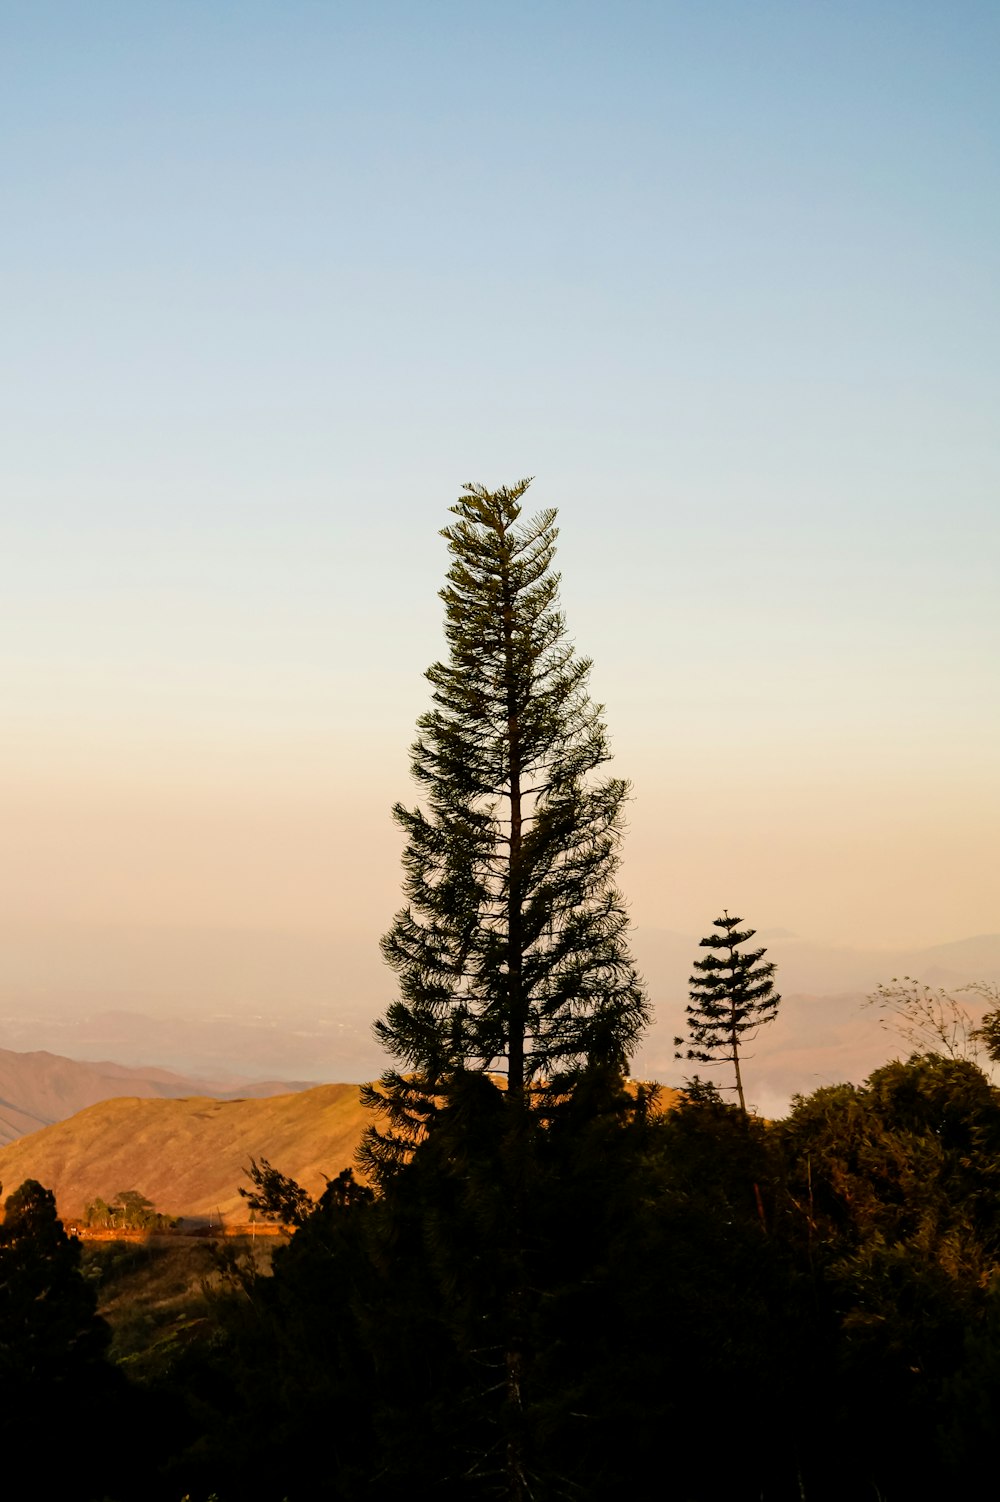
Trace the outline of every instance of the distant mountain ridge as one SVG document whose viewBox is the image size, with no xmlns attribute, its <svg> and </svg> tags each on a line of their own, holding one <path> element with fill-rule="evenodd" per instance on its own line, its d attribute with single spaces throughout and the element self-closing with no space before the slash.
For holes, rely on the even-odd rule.
<svg viewBox="0 0 1000 1502">
<path fill-rule="evenodd" d="M 748 1098 L 767 1116 L 783 1116 L 793 1093 L 807 1094 L 821 1085 L 844 1081 L 860 1082 L 890 1057 L 906 1057 L 913 1050 L 866 1001 L 879 985 L 908 974 L 922 984 L 956 993 L 971 982 L 1000 983 L 1000 934 L 985 934 L 922 948 L 862 949 L 823 944 L 761 927 L 757 937 L 777 966 L 776 982 L 783 998 L 775 1023 L 763 1029 L 744 1051 Z M 683 1030 L 691 964 L 699 952 L 697 940 L 670 930 L 640 929 L 635 933 L 635 949 L 655 1003 L 655 1021 L 639 1045 L 633 1067 L 641 1074 L 678 1084 L 691 1070 L 673 1057 L 672 1037 Z M 957 996 L 978 1022 L 984 1007 L 982 999 L 966 993 Z M 731 1069 L 700 1070 L 728 1091 L 731 1081 Z"/>
<path fill-rule="evenodd" d="M 244 1081 L 232 1078 L 218 1081 L 197 1080 L 157 1067 L 130 1067 L 109 1061 L 83 1062 L 45 1051 L 23 1052 L 0 1049 L 0 1147 L 71 1116 L 85 1108 L 115 1097 L 170 1098 L 211 1095 L 221 1099 L 241 1097 L 263 1097 L 293 1093 L 309 1088 L 313 1082 Z"/>
<path fill-rule="evenodd" d="M 0 1044 L 13 1051 L 42 1050 L 74 1061 L 90 1060 L 105 1082 L 58 1105 L 0 1081 L 0 1144 L 113 1094 L 162 1095 L 176 1092 L 107 1081 L 108 1072 L 130 1068 L 146 1079 L 178 1079 L 177 1094 L 245 1095 L 293 1086 L 245 1086 L 238 1076 L 362 1080 L 378 1076 L 387 1061 L 370 1025 L 386 1003 L 384 970 L 362 959 L 374 946 L 358 936 L 331 936 L 321 944 L 304 940 L 303 970 L 292 964 L 301 936 L 249 934 L 241 938 L 247 993 L 242 999 L 199 989 L 224 974 L 221 934 L 213 949 L 205 935 L 169 931 L 107 950 L 127 955 L 130 987 L 117 992 L 119 1005 L 103 990 L 74 993 L 72 971 L 90 976 L 110 935 L 99 933 L 59 954 L 66 981 L 56 995 L 40 992 L 28 961 L 36 951 L 8 925 L 0 924 L 6 974 L 0 977 Z M 1000 934 L 989 933 L 922 947 L 860 948 L 817 942 L 761 925 L 759 939 L 778 966 L 777 984 L 784 998 L 776 1025 L 762 1032 L 747 1061 L 750 1096 L 769 1116 L 783 1114 L 791 1094 L 839 1079 L 861 1080 L 902 1045 L 879 1026 L 879 1016 L 863 1004 L 879 983 L 904 974 L 951 991 L 971 981 L 1000 982 Z M 683 1031 L 692 961 L 699 955 L 698 935 L 640 925 L 633 934 L 633 949 L 653 1005 L 654 1021 L 638 1045 L 632 1068 L 641 1076 L 679 1084 L 689 1070 L 674 1058 L 673 1037 Z M 143 971 L 173 980 L 155 1000 L 138 982 Z M 151 1071 L 144 1063 L 151 1058 L 165 1067 Z M 712 1075 L 725 1086 L 725 1070 Z"/>
<path fill-rule="evenodd" d="M 1000 934 L 984 934 L 924 947 L 895 947 L 880 949 L 841 946 L 799 938 L 787 932 L 759 929 L 756 942 L 766 945 L 769 958 L 777 962 L 781 991 L 786 994 L 832 995 L 853 991 L 867 991 L 895 976 L 908 974 L 932 986 L 954 987 L 972 981 L 1000 982 Z M 638 928 L 634 935 L 634 945 L 647 972 L 655 972 L 658 1003 L 663 1004 L 671 992 L 687 1000 L 687 977 L 693 960 L 699 954 L 699 938 L 665 929 Z"/>
</svg>

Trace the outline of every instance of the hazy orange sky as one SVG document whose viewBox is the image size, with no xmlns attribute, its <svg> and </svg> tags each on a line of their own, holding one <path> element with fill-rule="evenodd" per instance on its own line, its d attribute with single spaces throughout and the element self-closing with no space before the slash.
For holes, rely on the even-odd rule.
<svg viewBox="0 0 1000 1502">
<path fill-rule="evenodd" d="M 371 941 L 373 1006 L 384 1003 L 376 946 L 399 900 L 399 845 L 390 804 L 410 796 L 406 751 L 428 693 L 422 672 L 441 651 L 442 524 L 461 484 L 538 476 L 528 501 L 560 508 L 564 608 L 606 711 L 618 772 L 635 783 L 621 883 L 638 924 L 699 935 L 723 907 L 812 940 L 881 947 L 930 944 L 998 930 L 998 369 L 997 11 L 987 4 L 850 7 L 625 5 L 128 7 L 75 11 L 43 1 L 9 20 L 5 81 L 7 209 L 2 549 L 1 911 L 37 944 L 37 976 L 70 934 L 150 927 L 230 933 L 236 995 L 241 933 L 270 929 Z"/>
</svg>

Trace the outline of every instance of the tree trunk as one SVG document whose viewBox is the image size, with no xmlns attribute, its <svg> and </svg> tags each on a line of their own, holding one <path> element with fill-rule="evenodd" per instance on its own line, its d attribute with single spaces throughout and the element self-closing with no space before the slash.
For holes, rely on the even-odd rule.
<svg viewBox="0 0 1000 1502">
<path fill-rule="evenodd" d="M 734 1024 L 732 1039 L 732 1055 L 734 1067 L 739 1105 L 744 1117 L 748 1116 L 743 1090 L 739 1058 L 738 1039 Z"/>
<path fill-rule="evenodd" d="M 522 1386 L 525 1360 L 524 1343 L 523 1190 L 526 1066 L 525 1052 L 526 1010 L 523 992 L 521 859 L 523 834 L 521 741 L 514 647 L 514 604 L 509 576 L 503 582 L 503 637 L 507 706 L 507 744 L 510 814 L 508 858 L 507 957 L 508 998 L 508 1139 L 511 1150 L 508 1157 L 510 1226 L 513 1249 L 511 1286 L 508 1293 L 505 1367 L 507 1435 L 505 1453 L 507 1496 L 514 1502 L 523 1502 L 529 1495 L 524 1466 L 524 1414 Z"/>
</svg>

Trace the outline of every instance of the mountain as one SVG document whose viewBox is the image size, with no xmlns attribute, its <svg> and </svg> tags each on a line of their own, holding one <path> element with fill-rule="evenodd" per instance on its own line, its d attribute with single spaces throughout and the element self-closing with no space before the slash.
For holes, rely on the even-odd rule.
<svg viewBox="0 0 1000 1502">
<path fill-rule="evenodd" d="M 152 1059 L 183 1077 L 201 1077 L 188 1093 L 221 1093 L 204 1079 L 229 1075 L 364 1081 L 378 1075 L 387 1062 L 370 1026 L 390 998 L 373 936 L 341 934 L 310 940 L 308 936 L 186 931 L 80 930 L 58 946 L 44 945 L 40 931 L 26 934 L 0 921 L 0 1045 L 11 1050 L 46 1050 L 78 1060 L 116 1059 L 135 1068 Z M 903 1046 L 886 1033 L 864 1001 L 880 983 L 905 974 L 951 991 L 973 981 L 1000 983 L 1000 934 L 987 934 L 925 947 L 869 949 L 815 943 L 782 930 L 762 927 L 758 937 L 778 966 L 777 985 L 784 999 L 775 1026 L 762 1032 L 747 1070 L 748 1097 L 770 1116 L 784 1114 L 791 1094 L 834 1080 L 861 1080 Z M 699 953 L 699 936 L 643 926 L 633 934 L 635 956 L 653 1004 L 654 1020 L 632 1060 L 635 1074 L 679 1084 L 690 1070 L 674 1059 L 673 1036 L 683 1031 L 692 961 Z M 0 1087 L 1 1139 L 56 1117 Z M 724 1085 L 724 1070 L 711 1075 Z"/>
<path fill-rule="evenodd" d="M 1000 982 L 1000 934 L 989 934 L 926 947 L 867 949 L 816 943 L 781 931 L 760 929 L 754 942 L 767 947 L 768 958 L 777 962 L 780 990 L 786 995 L 838 995 L 850 992 L 869 993 L 880 983 L 905 974 L 932 986 L 953 987 L 973 981 Z M 686 1005 L 692 961 L 700 955 L 699 938 L 666 930 L 638 928 L 634 935 L 634 948 L 655 1000 L 660 1006 Z"/>
<path fill-rule="evenodd" d="M 375 1008 L 358 1008 L 354 1003 L 314 1009 L 294 1006 L 279 995 L 267 1011 L 241 1009 L 237 1004 L 217 1012 L 198 1007 L 197 998 L 172 998 L 168 1009 L 158 1011 L 94 1006 L 91 1000 L 67 993 L 55 1002 L 35 1002 L 30 997 L 8 1001 L 0 1022 L 0 1046 L 19 1051 L 45 1050 L 78 1060 L 101 1061 L 111 1058 L 141 1070 L 149 1059 L 178 1074 L 198 1077 L 202 1093 L 208 1088 L 204 1082 L 236 1073 L 241 1077 L 297 1080 L 308 1075 L 313 1082 L 371 1078 L 385 1067 L 384 1054 L 370 1033 Z"/>
<path fill-rule="evenodd" d="M 94 1197 L 110 1198 L 121 1190 L 137 1189 L 165 1214 L 246 1222 L 248 1211 L 237 1187 L 247 1183 L 245 1169 L 251 1157 L 264 1157 L 315 1195 L 322 1191 L 326 1176 L 332 1177 L 351 1163 L 369 1116 L 360 1103 L 358 1086 L 340 1083 L 262 1099 L 164 1098 L 111 1098 L 0 1149 L 0 1180 L 9 1192 L 30 1177 L 53 1189 L 61 1216 L 73 1220 Z"/>
<path fill-rule="evenodd" d="M 0 1146 L 69 1117 L 84 1108 L 115 1096 L 169 1098 L 209 1094 L 228 1100 L 240 1096 L 266 1097 L 310 1088 L 306 1083 L 265 1081 L 253 1082 L 231 1078 L 213 1081 L 193 1080 L 164 1069 L 126 1066 L 108 1061 L 82 1062 L 45 1051 L 20 1052 L 0 1048 Z"/>
</svg>

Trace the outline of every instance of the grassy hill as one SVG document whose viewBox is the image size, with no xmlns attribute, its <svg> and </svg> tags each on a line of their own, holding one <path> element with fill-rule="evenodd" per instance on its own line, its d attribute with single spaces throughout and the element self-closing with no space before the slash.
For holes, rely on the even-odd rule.
<svg viewBox="0 0 1000 1502">
<path fill-rule="evenodd" d="M 230 1100 L 243 1096 L 269 1096 L 307 1088 L 302 1082 L 242 1082 L 236 1090 L 231 1083 L 195 1081 L 165 1069 L 127 1066 L 108 1061 L 90 1062 L 76 1060 L 43 1050 L 22 1052 L 0 1048 L 0 1146 L 69 1117 L 87 1107 L 114 1097 L 175 1098 L 203 1094 Z"/>
<path fill-rule="evenodd" d="M 178 1099 L 117 1098 L 103 1101 L 0 1149 L 0 1180 L 8 1193 L 29 1177 L 53 1189 L 62 1218 L 73 1220 L 96 1195 L 106 1199 L 123 1189 L 138 1189 L 163 1213 L 245 1223 L 247 1214 L 237 1186 L 247 1183 L 244 1170 L 251 1157 L 265 1157 L 315 1195 L 325 1186 L 324 1174 L 331 1177 L 350 1164 L 367 1121 L 356 1085 L 338 1084 L 262 1099 L 222 1100 L 198 1096 Z"/>
</svg>

